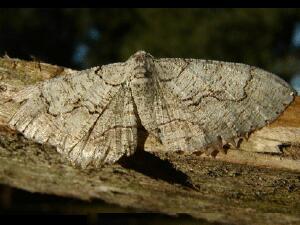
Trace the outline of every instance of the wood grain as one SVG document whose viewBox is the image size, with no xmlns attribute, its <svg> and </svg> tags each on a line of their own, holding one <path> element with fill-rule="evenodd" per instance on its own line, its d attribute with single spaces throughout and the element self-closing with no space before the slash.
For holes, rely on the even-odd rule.
<svg viewBox="0 0 300 225">
<path fill-rule="evenodd" d="M 270 125 L 269 127 L 286 127 L 293 128 L 291 127 L 300 128 L 300 97 L 296 95 L 294 100 L 286 109 L 280 116 L 280 117 L 271 124 Z"/>
<path fill-rule="evenodd" d="M 0 183 L 32 192 L 45 193 L 86 200 L 101 199 L 107 202 L 134 209 L 170 214 L 185 213 L 194 217 L 204 219 L 207 223 L 238 224 L 300 224 L 300 203 L 299 126 L 300 98 L 296 96 L 293 102 L 275 122 L 251 134 L 248 141 L 243 140 L 239 149 L 230 148 L 226 154 L 218 154 L 215 158 L 206 156 L 173 154 L 162 151 L 162 146 L 151 136 L 147 137 L 144 148 L 158 149 L 152 153 L 142 151 L 138 151 L 127 160 L 122 160 L 117 164 L 107 166 L 103 168 L 82 170 L 74 167 L 61 157 L 53 147 L 32 142 L 7 126 L 7 115 L 14 111 L 14 105 L 3 101 L 0 113 Z M 0 58 L 0 85 L 6 85 L 1 92 L 2 96 L 8 95 L 38 81 L 57 75 L 57 67 L 47 64 L 42 64 L 42 72 L 35 62 L 29 62 L 7 58 Z M 96 202 L 92 201 L 90 212 L 100 212 Z M 277 212 L 274 214 L 266 214 L 266 212 Z M 60 69 L 65 72 L 70 70 Z"/>
</svg>

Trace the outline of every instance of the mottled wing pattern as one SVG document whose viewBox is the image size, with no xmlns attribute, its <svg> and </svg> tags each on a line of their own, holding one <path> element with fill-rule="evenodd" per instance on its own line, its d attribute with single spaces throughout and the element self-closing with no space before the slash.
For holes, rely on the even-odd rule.
<svg viewBox="0 0 300 225">
<path fill-rule="evenodd" d="M 18 94 L 14 100 L 21 103 L 21 107 L 11 119 L 9 124 L 14 127 L 28 138 L 36 141 L 40 143 L 48 143 L 56 147 L 58 151 L 64 155 L 75 164 L 84 167 L 88 165 L 98 166 L 104 163 L 112 163 L 116 161 L 123 155 L 131 155 L 135 150 L 137 143 L 137 137 L 136 118 L 134 114 L 131 93 L 125 80 L 127 79 L 126 64 L 112 64 L 98 68 L 81 71 L 69 76 L 63 76 L 49 80 L 28 88 Z"/>
<path fill-rule="evenodd" d="M 255 129 L 261 128 L 278 116 L 293 99 L 293 90 L 283 81 L 270 73 L 257 68 L 242 64 L 190 59 L 157 59 L 154 61 L 155 67 L 153 75 L 157 93 L 155 97 L 152 119 L 158 131 L 157 135 L 167 147 L 171 151 L 176 150 L 197 151 L 212 145 L 221 145 L 220 140 L 224 143 L 232 141 L 233 138 L 243 136 Z M 151 127 L 149 132 L 153 132 L 155 128 Z"/>
<path fill-rule="evenodd" d="M 205 142 L 205 135 L 200 123 L 194 123 L 192 116 L 182 104 L 179 100 L 165 85 L 166 84 L 159 79 L 158 71 L 153 71 L 151 75 L 137 78 L 132 80 L 131 84 L 134 100 L 136 104 L 138 114 L 142 124 L 148 132 L 153 134 L 157 139 L 161 141 L 168 151 L 182 151 L 193 150 L 195 146 L 201 146 L 201 144 Z"/>
<path fill-rule="evenodd" d="M 11 119 L 9 124 L 21 132 L 27 137 L 41 143 L 48 143 L 57 147 L 58 151 L 75 163 L 85 167 L 89 165 L 98 166 L 103 164 L 116 162 L 121 156 L 133 154 L 137 146 L 138 137 L 137 130 L 141 125 L 150 133 L 157 137 L 162 143 L 167 151 L 182 151 L 193 152 L 219 148 L 222 144 L 230 142 L 238 137 L 242 137 L 276 119 L 280 114 L 293 99 L 294 91 L 283 80 L 263 70 L 243 64 L 191 59 L 168 58 L 162 59 L 155 59 L 148 53 L 139 51 L 124 63 L 117 63 L 78 72 L 70 76 L 61 76 L 30 87 L 20 92 L 14 99 L 21 104 L 20 108 Z"/>
</svg>

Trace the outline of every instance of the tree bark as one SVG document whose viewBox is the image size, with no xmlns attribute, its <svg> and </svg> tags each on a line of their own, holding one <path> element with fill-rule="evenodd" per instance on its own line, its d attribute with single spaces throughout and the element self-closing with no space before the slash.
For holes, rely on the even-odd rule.
<svg viewBox="0 0 300 225">
<path fill-rule="evenodd" d="M 163 151 L 163 147 L 151 137 L 147 137 L 144 147 L 153 153 L 146 152 L 141 149 L 128 159 L 121 159 L 119 163 L 98 169 L 89 169 L 83 170 L 73 167 L 56 152 L 55 148 L 45 145 L 41 145 L 27 139 L 7 126 L 8 119 L 16 109 L 16 105 L 6 100 L 15 93 L 28 85 L 63 74 L 68 75 L 72 69 L 36 62 L 29 62 L 5 57 L 0 60 L 0 183 L 34 192 L 45 193 L 76 198 L 86 200 L 99 199 L 122 206 L 142 210 L 158 212 L 173 215 L 179 213 L 183 213 L 212 222 L 220 222 L 226 224 L 300 224 L 300 97 L 296 96 L 294 101 L 275 122 L 251 134 L 248 140 L 242 140 L 238 148 L 229 148 L 226 154 L 220 153 L 214 157 L 203 155 L 184 155 L 167 153 Z M 277 214 L 264 214 L 270 211 Z"/>
</svg>

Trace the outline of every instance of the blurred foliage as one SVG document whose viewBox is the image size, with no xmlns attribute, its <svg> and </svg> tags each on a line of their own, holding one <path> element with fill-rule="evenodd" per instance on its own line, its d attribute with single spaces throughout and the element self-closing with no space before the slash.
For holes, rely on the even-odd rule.
<svg viewBox="0 0 300 225">
<path fill-rule="evenodd" d="M 239 62 L 257 66 L 273 72 L 282 76 L 286 79 L 300 70 L 299 60 L 300 56 L 300 50 L 292 45 L 292 36 L 296 24 L 300 22 L 300 9 L 0 9 L 0 54 L 7 54 L 12 57 L 27 59 L 33 56 L 41 61 L 79 69 L 102 64 L 125 60 L 136 51 L 142 49 L 157 57 L 177 57 L 200 58 Z M 84 50 L 80 56 L 81 60 L 75 60 L 74 56 L 80 45 Z"/>
</svg>

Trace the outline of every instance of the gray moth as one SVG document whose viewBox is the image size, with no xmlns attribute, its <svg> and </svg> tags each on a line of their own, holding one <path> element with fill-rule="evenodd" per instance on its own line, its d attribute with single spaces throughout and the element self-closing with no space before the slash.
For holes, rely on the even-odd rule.
<svg viewBox="0 0 300 225">
<path fill-rule="evenodd" d="M 277 118 L 284 109 L 293 101 L 295 92 L 287 83 L 278 77 L 261 69 L 244 64 L 194 59 L 170 58 L 161 58 L 157 59 L 143 51 L 138 51 L 125 62 L 115 63 L 76 72 L 70 75 L 61 76 L 38 83 L 19 92 L 13 99 L 21 105 L 9 121 L 9 125 L 20 132 L 27 138 L 43 144 L 49 144 L 56 147 L 57 151 L 67 158 L 74 164 L 84 168 L 89 165 L 95 167 L 116 162 L 123 156 L 130 156 L 136 151 L 139 135 L 142 129 L 154 136 L 163 144 L 166 150 L 172 152 L 181 151 L 189 153 L 201 151 L 209 151 L 232 141 L 266 125 Z"/>
</svg>

